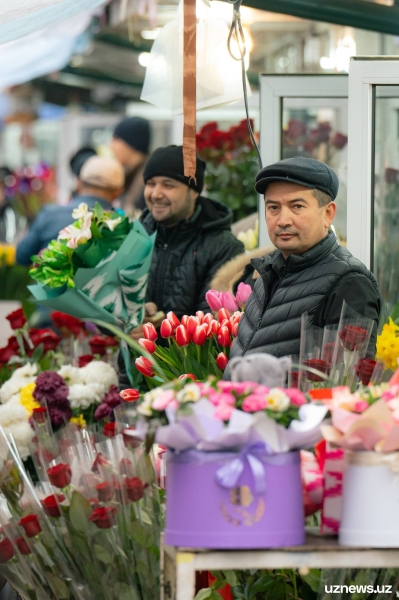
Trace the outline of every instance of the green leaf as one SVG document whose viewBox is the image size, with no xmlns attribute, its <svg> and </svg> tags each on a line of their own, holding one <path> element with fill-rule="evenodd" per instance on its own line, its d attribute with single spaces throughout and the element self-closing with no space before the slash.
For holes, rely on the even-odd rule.
<svg viewBox="0 0 399 600">
<path fill-rule="evenodd" d="M 69 590 L 67 586 L 63 580 L 53 573 L 49 572 L 46 572 L 45 575 L 50 587 L 57 599 L 62 600 L 70 598 Z"/>
<path fill-rule="evenodd" d="M 148 540 L 147 533 L 145 529 L 138 521 L 135 521 L 131 523 L 131 530 L 133 539 L 141 546 L 145 548 L 147 545 Z"/>
<path fill-rule="evenodd" d="M 42 356 L 44 351 L 44 347 L 43 343 L 40 343 L 35 349 L 32 355 L 31 360 L 32 364 L 37 363 L 39 362 Z"/>
<path fill-rule="evenodd" d="M 210 599 L 213 593 L 213 591 L 211 588 L 207 588 L 199 591 L 195 597 L 195 599 L 193 600 L 205 600 Z M 220 594 L 219 597 L 220 599 Z"/>
<path fill-rule="evenodd" d="M 321 575 L 321 570 L 319 569 L 310 569 L 309 573 L 307 575 L 301 576 L 303 580 L 307 583 L 314 592 L 318 592 L 319 588 L 320 581 Z"/>
<path fill-rule="evenodd" d="M 89 533 L 93 531 L 93 527 L 92 523 L 88 519 L 92 512 L 92 508 L 89 502 L 78 492 L 74 491 L 72 495 L 71 503 L 70 504 L 69 517 L 72 524 L 75 529 L 76 530 L 83 533 Z"/>
<path fill-rule="evenodd" d="M 112 564 L 113 562 L 113 558 L 109 552 L 108 551 L 108 550 L 98 544 L 94 544 L 94 546 L 93 547 L 97 558 L 102 562 L 106 564 Z"/>
<path fill-rule="evenodd" d="M 234 570 L 228 570 L 223 572 L 228 584 L 232 587 L 234 587 L 238 585 L 238 579 L 236 574 Z"/>
<path fill-rule="evenodd" d="M 396 324 L 398 325 L 399 323 L 399 302 L 397 302 L 394 306 L 391 311 L 390 316 L 395 323 Z"/>
</svg>

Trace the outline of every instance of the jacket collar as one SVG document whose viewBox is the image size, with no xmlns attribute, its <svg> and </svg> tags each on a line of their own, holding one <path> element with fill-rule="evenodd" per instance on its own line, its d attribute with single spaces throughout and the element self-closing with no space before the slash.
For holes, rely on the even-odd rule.
<svg viewBox="0 0 399 600">
<path fill-rule="evenodd" d="M 261 274 L 271 269 L 281 276 L 283 271 L 288 272 L 298 272 L 310 267 L 320 262 L 330 254 L 334 252 L 339 246 L 337 239 L 334 233 L 330 231 L 327 236 L 306 252 L 300 255 L 289 255 L 286 260 L 281 252 L 277 250 L 260 259 L 255 259 L 251 261 L 256 270 Z"/>
</svg>

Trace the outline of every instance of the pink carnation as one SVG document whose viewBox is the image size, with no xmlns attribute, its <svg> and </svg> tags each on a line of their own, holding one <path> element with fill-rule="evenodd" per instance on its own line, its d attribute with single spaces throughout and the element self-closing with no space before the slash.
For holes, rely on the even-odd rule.
<svg viewBox="0 0 399 600">
<path fill-rule="evenodd" d="M 236 401 L 233 395 L 228 393 L 222 393 L 214 392 L 209 394 L 209 398 L 210 402 L 216 406 L 223 404 L 234 406 Z"/>
<path fill-rule="evenodd" d="M 234 409 L 234 407 L 227 404 L 219 404 L 216 408 L 214 412 L 214 418 L 220 420 L 224 421 L 228 421 L 230 418 Z"/>
<path fill-rule="evenodd" d="M 397 397 L 398 395 L 398 386 L 394 386 L 390 388 L 382 393 L 381 398 L 385 400 L 385 401 L 389 401 Z"/>
<path fill-rule="evenodd" d="M 254 393 L 245 398 L 243 402 L 242 409 L 246 412 L 254 412 L 263 410 L 267 407 L 267 402 L 264 396 Z"/>
<path fill-rule="evenodd" d="M 305 396 L 301 391 L 296 388 L 289 388 L 284 390 L 284 391 L 290 399 L 291 404 L 298 406 L 300 406 L 307 403 Z"/>
<path fill-rule="evenodd" d="M 178 408 L 178 403 L 176 399 L 173 391 L 168 390 L 156 397 L 152 404 L 152 409 L 160 411 L 164 410 L 167 408 Z"/>
</svg>

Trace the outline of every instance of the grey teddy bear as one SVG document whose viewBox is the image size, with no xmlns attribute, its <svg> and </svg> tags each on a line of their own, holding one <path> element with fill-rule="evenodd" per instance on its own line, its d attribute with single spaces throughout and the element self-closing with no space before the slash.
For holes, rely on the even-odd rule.
<svg viewBox="0 0 399 600">
<path fill-rule="evenodd" d="M 262 353 L 256 353 L 234 358 L 229 362 L 230 373 L 232 382 L 253 381 L 271 388 L 276 387 L 285 387 L 287 379 L 287 374 L 291 367 L 291 358 L 287 356 L 279 358 L 274 357 L 273 355 Z"/>
</svg>

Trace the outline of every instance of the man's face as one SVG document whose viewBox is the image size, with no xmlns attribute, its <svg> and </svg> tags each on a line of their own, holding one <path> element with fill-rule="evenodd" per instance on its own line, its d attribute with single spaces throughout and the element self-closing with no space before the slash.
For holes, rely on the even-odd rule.
<svg viewBox="0 0 399 600">
<path fill-rule="evenodd" d="M 172 178 L 161 176 L 156 176 L 146 181 L 144 193 L 146 204 L 154 219 L 166 227 L 171 227 L 177 224 L 181 220 L 190 218 L 194 212 L 196 200 L 199 194 L 184 184 Z"/>
<path fill-rule="evenodd" d="M 142 153 L 129 146 L 129 145 L 122 140 L 118 138 L 113 138 L 110 143 L 110 148 L 115 158 L 121 163 L 124 168 L 126 173 L 128 173 L 142 163 L 145 157 Z"/>
<path fill-rule="evenodd" d="M 268 185 L 265 194 L 265 210 L 266 220 L 269 236 L 272 242 L 282 253 L 286 257 L 292 254 L 302 254 L 322 240 L 327 234 L 336 212 L 336 204 L 332 202 L 325 206 L 319 207 L 318 200 L 314 197 L 311 189 L 297 184 L 277 181 Z"/>
</svg>

